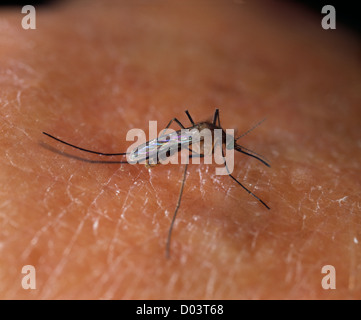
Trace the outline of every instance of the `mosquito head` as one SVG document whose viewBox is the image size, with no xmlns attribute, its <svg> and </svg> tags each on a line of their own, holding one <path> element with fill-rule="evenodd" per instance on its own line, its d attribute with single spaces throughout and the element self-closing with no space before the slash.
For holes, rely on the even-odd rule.
<svg viewBox="0 0 361 320">
<path fill-rule="evenodd" d="M 234 146 L 237 145 L 236 140 L 235 140 L 233 135 L 226 134 L 226 149 L 228 150 L 232 150 L 236 147 Z"/>
</svg>

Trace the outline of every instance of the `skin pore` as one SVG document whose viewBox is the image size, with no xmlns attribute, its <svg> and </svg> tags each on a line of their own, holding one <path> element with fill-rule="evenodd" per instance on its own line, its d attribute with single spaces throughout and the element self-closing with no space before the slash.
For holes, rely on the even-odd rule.
<svg viewBox="0 0 361 320">
<path fill-rule="evenodd" d="M 240 3 L 236 1 L 185 2 L 164 5 L 160 2 L 126 1 L 69 1 L 57 6 L 37 9 L 37 30 L 21 29 L 22 15 L 18 9 L 2 10 L 0 24 L 0 133 L 0 299 L 49 299 L 178 299 L 361 298 L 360 139 L 360 48 L 352 32 L 338 25 L 336 30 L 321 29 L 321 15 L 311 14 L 299 7 L 265 1 Z M 267 121 L 237 142 L 266 157 L 272 165 L 268 168 L 255 159 L 236 153 L 234 176 L 270 206 L 271 210 L 266 209 L 228 177 L 215 175 L 215 165 L 189 165 L 182 201 L 173 232 L 169 259 L 165 258 L 166 238 L 179 193 L 184 165 L 158 165 L 150 170 L 140 165 L 92 163 L 75 159 L 106 160 L 102 157 L 71 149 L 41 134 L 45 131 L 78 146 L 105 152 L 125 152 L 131 143 L 125 139 L 128 129 L 139 128 L 147 132 L 149 120 L 157 120 L 160 132 L 174 116 L 189 127 L 184 110 L 188 109 L 196 122 L 211 119 L 216 107 L 220 109 L 222 127 L 237 129 L 238 136 L 267 116 Z M 23 265 L 33 265 L 36 270 L 36 290 L 24 290 L 21 285 Z M 324 290 L 321 285 L 325 264 L 336 268 L 336 290 Z"/>
</svg>

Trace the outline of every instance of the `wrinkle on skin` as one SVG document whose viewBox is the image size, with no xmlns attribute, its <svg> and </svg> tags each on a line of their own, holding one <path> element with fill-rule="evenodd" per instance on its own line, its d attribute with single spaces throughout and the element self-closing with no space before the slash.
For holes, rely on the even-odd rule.
<svg viewBox="0 0 361 320">
<path fill-rule="evenodd" d="M 328 33 L 320 29 L 320 18 L 289 6 L 262 1 L 255 4 L 191 4 L 174 4 L 166 6 L 157 3 L 125 5 L 122 1 L 97 2 L 84 6 L 83 2 L 73 1 L 59 7 L 38 11 L 38 29 L 30 32 L 19 29 L 19 12 L 3 11 L 0 26 L 6 36 L 0 38 L 0 149 L 0 230 L 0 298 L 20 298 L 184 299 L 297 298 L 359 298 L 361 294 L 360 267 L 360 163 L 359 108 L 360 74 L 359 45 L 352 34 L 340 27 Z M 126 132 L 133 128 L 148 129 L 148 120 L 158 120 L 158 130 L 175 116 L 183 123 L 188 122 L 183 110 L 189 109 L 195 122 L 204 120 L 212 115 L 216 107 L 220 108 L 222 126 L 243 132 L 265 116 L 268 120 L 238 142 L 271 160 L 272 167 L 268 168 L 244 155 L 235 154 L 234 176 L 272 208 L 268 211 L 227 176 L 214 176 L 215 165 L 190 165 L 180 209 L 172 236 L 171 259 L 165 260 L 166 237 L 179 192 L 183 166 L 158 166 L 149 171 L 142 166 L 99 163 L 104 160 L 116 160 L 83 153 L 45 138 L 40 132 L 46 131 L 74 144 L 105 152 L 121 152 L 127 150 Z M 37 274 L 37 290 L 28 291 L 21 288 L 21 267 L 28 264 L 35 265 Z M 323 290 L 321 268 L 328 264 L 336 266 L 337 290 Z"/>
</svg>

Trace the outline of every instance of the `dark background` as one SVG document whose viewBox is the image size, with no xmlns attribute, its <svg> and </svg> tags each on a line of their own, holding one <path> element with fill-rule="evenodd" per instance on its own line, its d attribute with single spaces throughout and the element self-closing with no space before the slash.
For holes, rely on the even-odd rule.
<svg viewBox="0 0 361 320">
<path fill-rule="evenodd" d="M 326 0 L 302 0 L 304 1 L 296 0 L 277 0 L 280 2 L 292 2 L 297 3 L 317 13 L 321 13 L 322 7 L 326 5 L 333 5 L 336 10 L 336 27 L 340 23 L 355 31 L 359 34 L 361 34 L 361 9 L 359 9 L 357 5 L 357 1 Z M 12 1 L 8 0 L 4 0 L 6 1 L 1 1 L 0 6 L 22 6 L 26 5 L 43 6 L 49 6 L 61 3 L 68 0 L 39 0 L 35 1 L 27 0 L 29 1 L 14 0 Z M 151 4 L 151 0 L 147 1 Z M 166 3 L 166 0 L 163 1 Z M 233 0 L 229 0 L 230 2 Z M 221 0 L 226 1 L 228 0 Z"/>
</svg>

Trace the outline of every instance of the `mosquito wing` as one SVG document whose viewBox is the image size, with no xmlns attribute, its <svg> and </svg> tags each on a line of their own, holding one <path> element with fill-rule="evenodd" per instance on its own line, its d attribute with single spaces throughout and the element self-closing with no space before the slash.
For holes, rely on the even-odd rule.
<svg viewBox="0 0 361 320">
<path fill-rule="evenodd" d="M 145 161 L 151 159 L 156 159 L 163 158 L 180 150 L 181 148 L 190 146 L 193 143 L 200 141 L 200 136 L 198 130 L 183 129 L 162 135 L 155 139 L 149 141 L 139 146 L 132 150 L 129 156 L 129 160 L 132 162 L 140 162 Z M 158 163 L 158 160 L 155 161 Z"/>
</svg>

